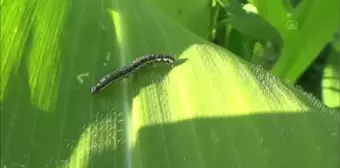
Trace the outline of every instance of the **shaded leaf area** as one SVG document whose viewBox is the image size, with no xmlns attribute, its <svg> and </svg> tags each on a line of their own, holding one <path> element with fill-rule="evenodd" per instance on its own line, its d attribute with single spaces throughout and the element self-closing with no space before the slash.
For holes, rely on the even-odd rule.
<svg viewBox="0 0 340 168">
<path fill-rule="evenodd" d="M 277 29 L 268 22 L 255 13 L 253 12 L 245 11 L 240 4 L 234 2 L 230 4 L 230 5 L 226 7 L 226 11 L 227 9 L 230 15 L 226 21 L 245 36 L 252 38 L 253 40 L 257 40 L 263 42 L 271 41 L 272 42 L 278 45 L 282 45 L 283 41 L 281 36 Z"/>
<path fill-rule="evenodd" d="M 339 151 L 335 148 L 334 144 L 338 144 L 339 136 L 338 121 L 334 120 L 334 114 L 314 112 L 303 113 L 299 112 L 275 112 L 270 114 L 262 114 L 239 117 L 202 118 L 168 124 L 162 124 L 146 127 L 140 130 L 136 146 L 136 161 L 134 166 L 139 167 L 141 165 L 149 167 L 218 167 L 225 166 L 234 167 L 280 167 L 284 168 L 291 167 L 335 167 L 339 165 Z M 323 122 L 325 121 L 334 121 L 332 122 Z"/>
<path fill-rule="evenodd" d="M 339 120 L 337 113 L 325 107 L 315 99 L 284 85 L 270 74 L 258 67 L 254 67 L 224 49 L 214 46 L 184 29 L 177 23 L 155 11 L 141 1 L 95 1 L 88 0 L 56 5 L 38 14 L 46 16 L 43 20 L 50 20 L 50 15 L 60 15 L 56 9 L 67 6 L 68 12 L 58 27 L 52 27 L 56 23 L 36 24 L 33 16 L 21 15 L 32 22 L 32 27 L 49 26 L 52 35 L 34 28 L 28 28 L 23 24 L 23 31 L 30 31 L 31 37 L 26 39 L 17 37 L 17 40 L 23 40 L 28 49 L 16 48 L 22 52 L 20 59 L 12 60 L 16 57 L 5 57 L 13 62 L 12 66 L 5 66 L 8 78 L 0 104 L 4 108 L 1 112 L 1 167 L 8 167 L 185 167 L 190 166 L 205 167 L 228 164 L 245 167 L 317 167 L 324 166 L 334 168 L 339 166 L 337 149 L 339 138 L 338 124 Z M 175 56 L 181 63 L 172 69 L 162 65 L 151 66 L 140 70 L 127 80 L 114 83 L 103 92 L 96 96 L 90 94 L 89 89 L 97 79 L 139 56 L 148 53 L 166 53 Z M 33 51 L 39 52 L 42 59 L 34 59 L 38 64 L 29 64 Z M 48 39 L 51 35 L 58 37 L 52 45 Z M 32 86 L 32 75 L 37 82 Z M 46 59 L 52 66 L 45 66 Z M 12 47 L 9 42 L 2 45 Z M 13 37 L 6 33 L 6 37 Z"/>
<path fill-rule="evenodd" d="M 337 50 L 334 46 L 332 49 L 326 65 L 323 72 L 322 85 L 322 99 L 324 103 L 325 104 L 330 107 L 339 109 L 340 111 L 340 73 L 339 75 L 340 63 L 339 50 Z"/>
<path fill-rule="evenodd" d="M 313 94 L 318 100 L 322 100 L 322 78 L 324 69 L 327 62 L 332 53 L 333 48 L 332 47 L 330 43 L 328 43 L 319 54 L 317 58 L 313 62 L 311 65 L 302 75 L 297 81 L 297 85 L 301 86 L 301 87 L 305 88 L 306 91 Z"/>
</svg>

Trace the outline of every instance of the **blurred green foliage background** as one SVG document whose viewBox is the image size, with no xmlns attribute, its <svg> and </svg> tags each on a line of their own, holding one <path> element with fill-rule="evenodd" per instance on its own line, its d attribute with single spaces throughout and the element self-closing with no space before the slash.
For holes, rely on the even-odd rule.
<svg viewBox="0 0 340 168">
<path fill-rule="evenodd" d="M 176 3 L 153 0 L 149 0 L 153 6 L 175 19 L 191 31 L 204 38 L 226 48 L 244 59 L 255 64 L 258 64 L 269 70 L 282 79 L 291 81 L 311 93 L 327 105 L 334 108 L 339 108 L 339 84 L 339 11 L 338 2 L 334 1 L 323 2 L 314 0 L 309 1 L 293 0 L 272 1 L 266 0 L 218 0 L 212 1 L 212 8 L 208 9 L 207 6 L 211 5 L 211 1 L 204 0 L 193 3 L 190 1 Z M 184 13 L 181 11 L 187 9 Z"/>
</svg>

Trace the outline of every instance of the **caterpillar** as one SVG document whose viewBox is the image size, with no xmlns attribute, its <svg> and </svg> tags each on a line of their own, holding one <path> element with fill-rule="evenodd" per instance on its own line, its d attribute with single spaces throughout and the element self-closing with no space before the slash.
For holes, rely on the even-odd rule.
<svg viewBox="0 0 340 168">
<path fill-rule="evenodd" d="M 168 64 L 172 67 L 173 67 L 176 59 L 168 55 L 160 54 L 150 54 L 152 55 L 148 55 L 140 57 L 139 57 L 125 66 L 119 69 L 108 74 L 103 77 L 93 86 L 90 89 L 91 94 L 94 95 L 106 88 L 108 85 L 115 81 L 116 81 L 120 80 L 129 76 L 135 72 L 139 69 L 149 64 L 163 62 Z"/>
</svg>

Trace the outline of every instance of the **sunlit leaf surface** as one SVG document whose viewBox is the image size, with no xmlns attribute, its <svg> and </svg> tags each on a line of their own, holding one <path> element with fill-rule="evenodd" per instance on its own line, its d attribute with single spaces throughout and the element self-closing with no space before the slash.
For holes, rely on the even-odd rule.
<svg viewBox="0 0 340 168">
<path fill-rule="evenodd" d="M 327 108 L 311 96 L 303 93 L 299 90 L 281 82 L 265 71 L 242 60 L 226 50 L 211 44 L 184 29 L 177 23 L 155 11 L 142 1 L 123 0 L 103 1 L 53 1 L 47 2 L 38 1 L 1 1 L 1 108 L 1 167 L 28 167 L 32 168 L 49 167 L 104 167 L 171 167 L 175 168 L 186 167 L 280 167 L 284 168 L 299 167 L 318 168 L 322 167 L 335 168 L 339 166 L 339 118 L 338 113 Z M 178 60 L 176 67 L 171 68 L 165 64 L 152 65 L 140 70 L 127 79 L 114 83 L 96 96 L 90 94 L 89 88 L 105 74 L 125 65 L 136 57 L 149 53 L 164 53 L 172 55 Z"/>
</svg>

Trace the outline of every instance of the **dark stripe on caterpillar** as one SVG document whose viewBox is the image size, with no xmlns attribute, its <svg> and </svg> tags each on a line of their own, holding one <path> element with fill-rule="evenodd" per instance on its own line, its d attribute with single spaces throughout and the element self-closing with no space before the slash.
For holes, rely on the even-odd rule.
<svg viewBox="0 0 340 168">
<path fill-rule="evenodd" d="M 159 54 L 152 54 L 145 56 L 139 57 L 127 65 L 117 70 L 106 75 L 98 81 L 95 85 L 91 87 L 90 91 L 92 95 L 96 94 L 104 89 L 111 83 L 115 81 L 117 81 L 129 76 L 130 75 L 139 69 L 143 67 L 148 64 L 156 63 L 160 62 L 164 62 L 171 65 L 171 67 L 173 67 L 175 62 L 175 58 L 172 57 L 167 55 Z"/>
</svg>

